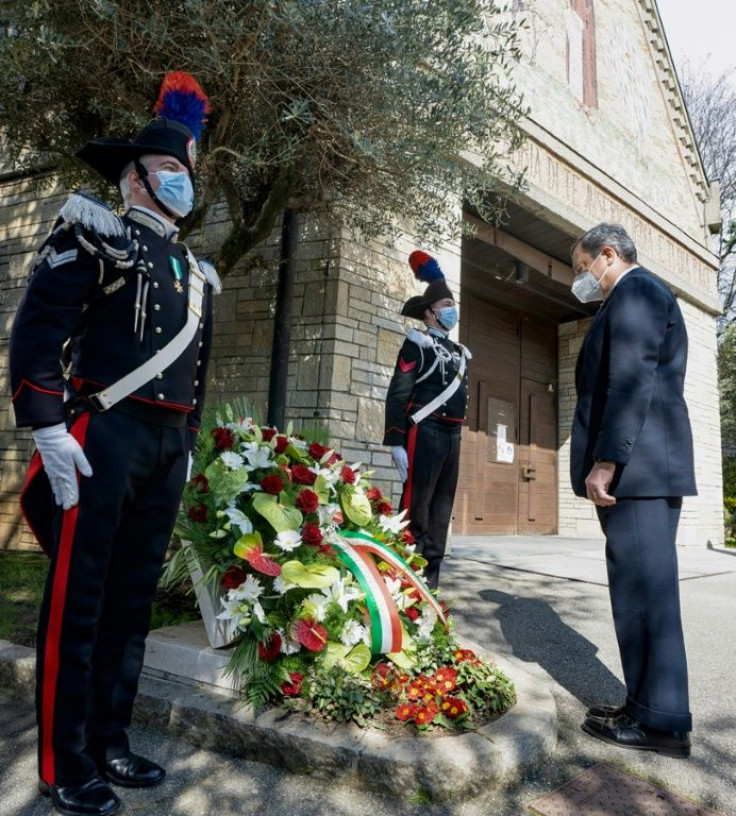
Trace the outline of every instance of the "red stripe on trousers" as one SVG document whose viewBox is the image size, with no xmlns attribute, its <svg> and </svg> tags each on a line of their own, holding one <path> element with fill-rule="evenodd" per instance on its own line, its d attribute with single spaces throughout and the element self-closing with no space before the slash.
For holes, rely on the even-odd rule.
<svg viewBox="0 0 736 816">
<path fill-rule="evenodd" d="M 67 594 L 72 548 L 78 515 L 78 505 L 64 511 L 51 597 L 44 654 L 44 669 L 41 700 L 42 710 L 41 714 L 42 732 L 41 761 L 41 777 L 48 784 L 55 784 L 55 759 L 53 747 L 53 732 L 57 683 L 59 671 L 59 657 L 62 622 Z M 83 414 L 72 428 L 71 433 L 83 448 L 88 424 L 91 414 Z M 78 473 L 78 482 L 82 479 Z"/>
<path fill-rule="evenodd" d="M 409 511 L 411 506 L 412 478 L 413 474 L 417 432 L 418 426 L 412 425 L 408 433 L 407 448 L 408 468 L 407 479 L 404 494 L 404 499 L 402 505 L 402 509 Z"/>
</svg>

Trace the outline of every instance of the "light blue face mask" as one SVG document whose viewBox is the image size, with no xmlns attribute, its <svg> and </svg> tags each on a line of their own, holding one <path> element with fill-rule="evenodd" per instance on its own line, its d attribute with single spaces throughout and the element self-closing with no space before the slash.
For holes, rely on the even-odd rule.
<svg viewBox="0 0 736 816">
<path fill-rule="evenodd" d="M 159 181 L 159 185 L 155 192 L 155 198 L 159 200 L 177 217 L 183 218 L 191 212 L 194 202 L 194 191 L 188 172 L 177 172 L 160 170 L 150 175 L 156 175 Z"/>
<path fill-rule="evenodd" d="M 458 322 L 458 311 L 456 306 L 448 306 L 440 309 L 439 312 L 439 316 L 433 311 L 435 317 L 442 327 L 449 331 L 453 329 Z"/>
</svg>

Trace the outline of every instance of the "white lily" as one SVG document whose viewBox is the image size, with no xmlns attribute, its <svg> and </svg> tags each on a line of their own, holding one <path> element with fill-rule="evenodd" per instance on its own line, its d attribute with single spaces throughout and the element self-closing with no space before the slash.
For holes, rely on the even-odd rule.
<svg viewBox="0 0 736 816">
<path fill-rule="evenodd" d="M 407 512 L 406 508 L 396 515 L 381 515 L 379 518 L 379 525 L 383 531 L 396 535 L 403 529 L 408 526 L 410 522 L 404 518 Z"/>
<path fill-rule="evenodd" d="M 352 584 L 352 575 L 339 578 L 329 587 L 322 589 L 322 593 L 326 598 L 328 602 L 336 602 L 340 607 L 344 613 L 347 613 L 350 601 L 356 600 L 362 598 L 364 593 Z"/>
<path fill-rule="evenodd" d="M 246 442 L 242 444 L 243 453 L 252 469 L 261 469 L 267 467 L 271 460 L 272 451 L 268 446 L 259 444 L 254 442 Z"/>
<path fill-rule="evenodd" d="M 223 512 L 228 518 L 230 524 L 236 526 L 240 531 L 242 535 L 253 533 L 253 526 L 250 520 L 243 512 L 233 505 L 229 505 Z"/>
</svg>

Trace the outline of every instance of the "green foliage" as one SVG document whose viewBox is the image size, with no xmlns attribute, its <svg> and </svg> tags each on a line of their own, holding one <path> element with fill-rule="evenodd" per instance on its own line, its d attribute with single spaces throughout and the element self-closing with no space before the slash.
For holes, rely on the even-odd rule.
<svg viewBox="0 0 736 816">
<path fill-rule="evenodd" d="M 18 645 L 35 646 L 37 619 L 49 564 L 47 556 L 39 551 L 31 552 L 10 552 L 0 552 L 0 640 L 7 640 Z"/>
<path fill-rule="evenodd" d="M 391 234 L 397 218 L 414 221 L 420 242 L 430 236 L 436 242 L 462 225 L 453 205 L 463 198 L 485 218 L 497 213 L 497 191 L 519 181 L 507 158 L 522 139 L 517 123 L 524 111 L 512 79 L 518 53 L 516 20 L 494 0 L 385 0 L 379 4 L 349 0 L 258 0 L 235 3 L 225 0 L 34 0 L 4 0 L 0 12 L 0 128 L 8 161 L 23 169 L 52 164 L 71 188 L 88 181 L 104 195 L 103 183 L 72 160 L 73 152 L 90 138 L 106 135 L 130 137 L 149 120 L 162 76 L 169 70 L 191 70 L 211 97 L 213 108 L 198 169 L 200 200 L 192 226 L 200 225 L 213 205 L 225 201 L 233 229 L 220 248 L 218 266 L 224 273 L 270 232 L 284 208 L 323 214 L 370 236 Z"/>
<path fill-rule="evenodd" d="M 360 675 L 348 673 L 336 666 L 326 671 L 315 666 L 310 672 L 300 700 L 302 706 L 307 701 L 312 709 L 328 720 L 344 723 L 353 722 L 362 727 L 369 725 L 371 720 L 381 713 L 387 705 L 387 694 L 376 689 L 370 680 Z M 293 708 L 300 708 L 293 700 L 289 705 Z"/>
</svg>

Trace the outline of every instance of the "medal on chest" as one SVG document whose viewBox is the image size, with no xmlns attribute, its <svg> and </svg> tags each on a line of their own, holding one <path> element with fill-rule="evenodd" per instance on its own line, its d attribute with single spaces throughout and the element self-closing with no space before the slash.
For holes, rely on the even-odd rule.
<svg viewBox="0 0 736 816">
<path fill-rule="evenodd" d="M 171 255 L 169 258 L 172 274 L 174 278 L 174 288 L 177 293 L 183 293 L 183 287 L 182 282 L 183 276 L 180 261 Z"/>
</svg>

